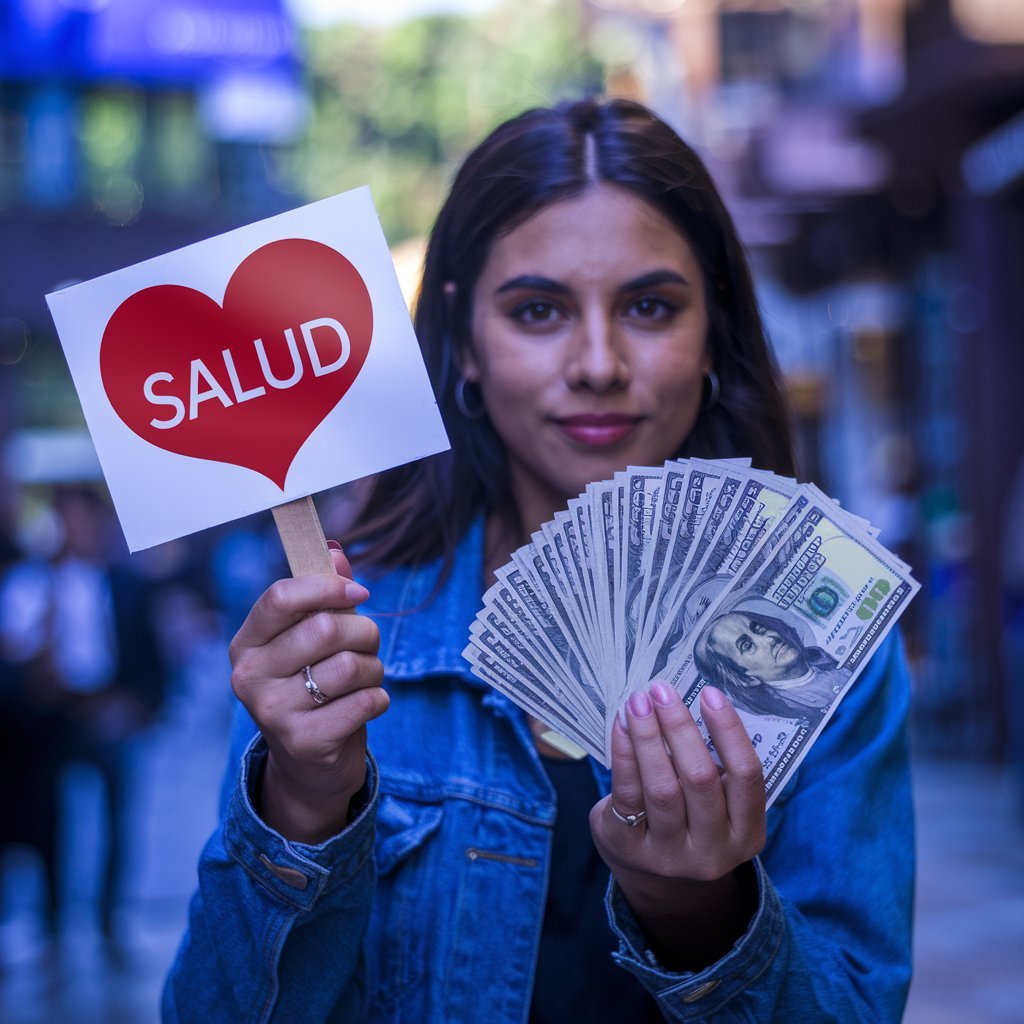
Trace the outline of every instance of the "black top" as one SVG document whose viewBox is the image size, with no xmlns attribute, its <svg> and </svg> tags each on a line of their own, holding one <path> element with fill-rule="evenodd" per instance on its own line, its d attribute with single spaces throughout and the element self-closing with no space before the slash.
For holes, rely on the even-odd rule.
<svg viewBox="0 0 1024 1024">
<path fill-rule="evenodd" d="M 543 760 L 556 794 L 558 811 L 554 832 L 547 904 L 543 923 L 529 1024 L 561 1024 L 584 1021 L 588 1024 L 660 1024 L 664 1021 L 653 998 L 633 975 L 613 962 L 610 954 L 618 945 L 607 919 L 604 901 L 609 872 L 594 847 L 588 823 L 589 812 L 600 795 L 588 760 Z"/>
</svg>

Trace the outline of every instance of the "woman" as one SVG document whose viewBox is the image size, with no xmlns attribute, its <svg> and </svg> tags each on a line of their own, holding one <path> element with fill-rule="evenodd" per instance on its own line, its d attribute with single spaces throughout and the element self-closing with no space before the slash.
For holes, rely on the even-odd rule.
<svg viewBox="0 0 1024 1024">
<path fill-rule="evenodd" d="M 908 691 L 902 661 L 891 643 L 881 650 L 766 820 L 762 772 L 735 711 L 716 689 L 704 688 L 701 709 L 725 769 L 718 772 L 680 699 L 661 682 L 632 697 L 613 730 L 611 774 L 588 762 L 561 762 L 515 707 L 474 678 L 460 653 L 484 588 L 515 547 L 589 483 L 631 464 L 657 464 L 674 455 L 749 455 L 757 465 L 788 474 L 792 467 L 783 407 L 741 248 L 720 198 L 699 159 L 665 124 L 636 104 L 587 102 L 529 112 L 501 126 L 472 153 L 457 176 L 431 237 L 415 324 L 452 439 L 452 453 L 381 475 L 361 516 L 359 566 L 371 567 L 372 611 L 342 552 L 334 552 L 338 575 L 277 581 L 257 602 L 232 644 L 233 687 L 250 714 L 237 720 L 225 817 L 204 853 L 189 930 L 165 991 L 166 1021 L 450 1021 L 897 1020 L 907 986 L 912 858 L 904 723 Z M 885 827 L 863 829 L 865 814 Z"/>
<path fill-rule="evenodd" d="M 819 647 L 805 647 L 796 629 L 778 617 L 738 608 L 717 616 L 702 630 L 694 646 L 694 661 L 703 676 L 724 692 L 736 705 L 753 714 L 803 719 L 821 717 L 832 705 L 850 677 L 850 671 L 837 668 L 837 661 Z"/>
</svg>

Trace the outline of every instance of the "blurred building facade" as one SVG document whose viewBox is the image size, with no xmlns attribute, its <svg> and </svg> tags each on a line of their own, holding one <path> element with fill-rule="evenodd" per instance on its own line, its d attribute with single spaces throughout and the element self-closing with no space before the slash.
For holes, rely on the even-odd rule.
<svg viewBox="0 0 1024 1024">
<path fill-rule="evenodd" d="M 61 285 L 100 275 L 294 205 L 294 199 L 276 171 L 276 155 L 302 132 L 306 104 L 297 31 L 281 0 L 192 0 L 178 5 L 149 0 L 0 0 L 0 254 L 0 439 L 15 429 L 82 428 L 81 416 L 43 296 Z"/>
<path fill-rule="evenodd" d="M 1022 759 L 1020 673 L 1006 657 L 1005 556 L 1019 513 L 1010 512 L 1011 487 L 1024 457 L 1024 350 L 1020 338 L 1024 297 L 1019 268 L 1024 264 L 1024 4 L 1011 0 L 587 0 L 595 44 L 610 63 L 612 88 L 648 101 L 695 142 L 717 172 L 757 268 L 762 303 L 798 420 L 804 472 L 882 528 L 882 540 L 910 561 L 924 588 L 906 628 L 915 665 L 917 742 L 931 752 Z"/>
</svg>

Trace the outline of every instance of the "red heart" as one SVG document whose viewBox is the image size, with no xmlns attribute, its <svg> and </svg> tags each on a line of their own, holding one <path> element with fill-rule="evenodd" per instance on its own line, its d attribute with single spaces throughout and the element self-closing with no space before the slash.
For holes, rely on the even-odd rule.
<svg viewBox="0 0 1024 1024">
<path fill-rule="evenodd" d="M 183 455 L 246 467 L 261 473 L 283 489 L 292 461 L 312 432 L 348 391 L 366 359 L 372 335 L 373 313 L 368 289 L 355 267 L 336 250 L 313 240 L 292 238 L 267 243 L 244 259 L 229 279 L 222 307 L 205 294 L 181 285 L 159 285 L 140 290 L 121 303 L 108 322 L 101 341 L 100 366 L 103 387 L 116 413 L 133 432 L 155 446 Z"/>
</svg>

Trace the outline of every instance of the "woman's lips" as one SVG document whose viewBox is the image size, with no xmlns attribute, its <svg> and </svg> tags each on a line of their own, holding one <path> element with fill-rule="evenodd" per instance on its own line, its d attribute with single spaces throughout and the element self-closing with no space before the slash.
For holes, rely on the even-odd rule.
<svg viewBox="0 0 1024 1024">
<path fill-rule="evenodd" d="M 618 443 L 631 434 L 641 422 L 642 417 L 619 414 L 584 414 L 555 419 L 555 422 L 561 431 L 577 443 L 590 447 L 607 447 Z"/>
</svg>

